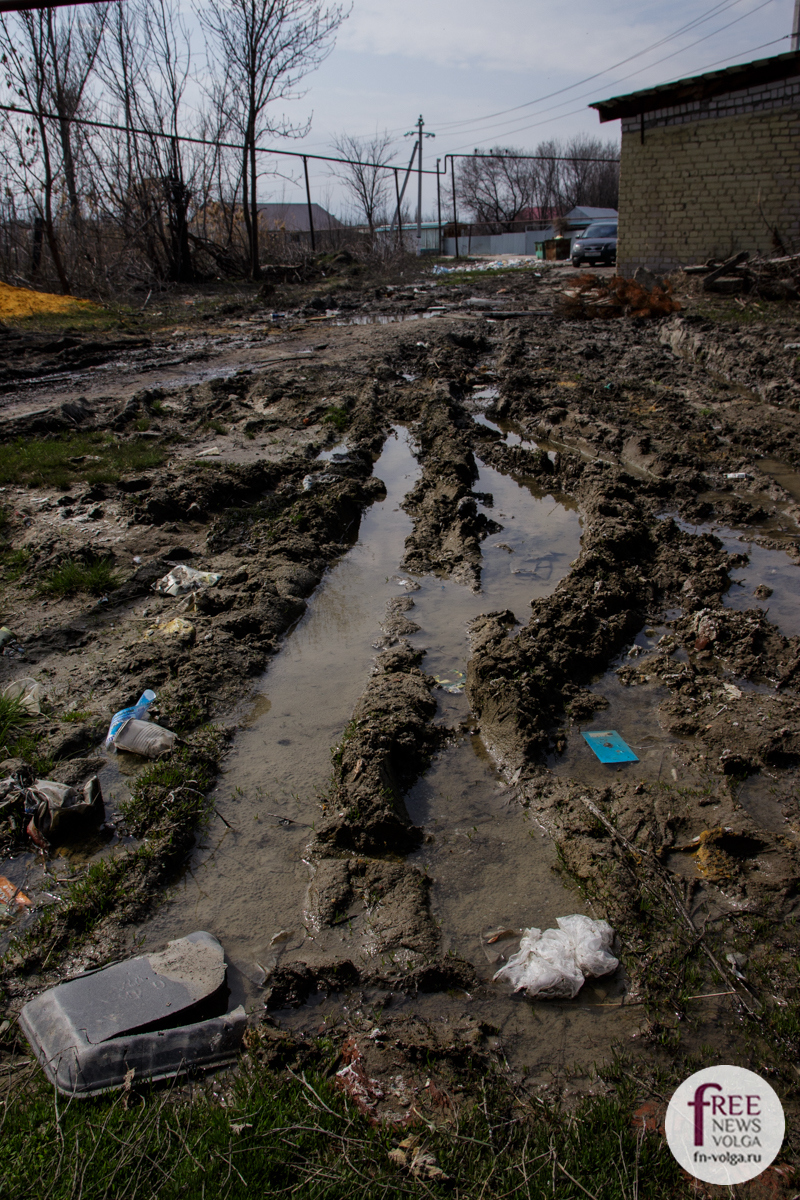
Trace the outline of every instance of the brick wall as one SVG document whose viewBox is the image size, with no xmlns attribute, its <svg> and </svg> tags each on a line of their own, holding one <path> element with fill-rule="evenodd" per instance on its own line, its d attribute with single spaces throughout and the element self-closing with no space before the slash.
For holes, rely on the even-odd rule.
<svg viewBox="0 0 800 1200">
<path fill-rule="evenodd" d="M 793 79 L 774 85 L 731 94 L 709 101 L 646 114 L 643 145 L 639 117 L 623 120 L 620 181 L 618 262 L 620 273 L 630 276 L 639 265 L 664 272 L 684 264 L 749 250 L 771 255 L 776 249 L 771 229 L 776 228 L 787 251 L 800 249 L 800 81 Z"/>
</svg>

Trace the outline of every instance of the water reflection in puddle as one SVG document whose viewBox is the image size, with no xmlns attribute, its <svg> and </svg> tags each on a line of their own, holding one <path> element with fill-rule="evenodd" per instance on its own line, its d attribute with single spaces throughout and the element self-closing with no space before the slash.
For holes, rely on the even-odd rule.
<svg viewBox="0 0 800 1200">
<path fill-rule="evenodd" d="M 364 513 L 358 543 L 324 579 L 306 613 L 263 678 L 257 703 L 263 711 L 248 714 L 213 799 L 230 828 L 215 820 L 193 854 L 189 870 L 147 928 L 148 944 L 157 944 L 197 927 L 218 935 L 241 974 L 243 994 L 256 998 L 253 986 L 279 959 L 313 962 L 325 949 L 308 937 L 301 914 L 311 869 L 304 861 L 330 771 L 330 755 L 367 680 L 387 599 L 405 591 L 397 573 L 412 524 L 399 505 L 419 473 L 405 432 L 388 441 L 374 472 L 387 484 L 387 498 Z M 482 466 L 474 490 L 493 494 L 494 504 L 486 510 L 504 529 L 484 542 L 481 592 L 431 576 L 419 577 L 408 617 L 421 627 L 409 640 L 428 651 L 423 666 L 433 675 L 466 668 L 468 622 L 479 613 L 506 606 L 526 621 L 531 598 L 550 593 L 579 551 L 580 526 L 577 510 L 528 482 Z M 507 898 L 526 889 L 532 870 L 551 887 L 553 916 L 574 909 L 576 902 L 548 872 L 553 853 L 547 844 L 542 863 L 532 864 L 540 847 L 516 809 L 507 834 L 498 825 L 479 844 L 484 873 L 472 870 L 471 904 L 476 915 L 505 906 L 495 892 L 506 855 Z M 423 806 L 435 830 L 448 828 L 454 815 L 445 798 L 436 800 L 443 777 L 457 775 L 479 809 L 485 809 L 483 797 L 499 788 L 493 769 L 468 740 L 429 772 L 413 805 Z M 454 900 L 462 889 L 461 874 L 470 859 L 448 854 L 436 864 L 433 904 L 441 907 L 444 944 L 474 951 L 475 918 Z M 470 718 L 465 697 L 440 694 L 448 722 Z M 531 906 L 525 914 L 518 912 L 520 923 L 541 919 Z M 338 929 L 326 941 L 328 955 L 341 933 Z M 478 811 L 469 814 L 470 826 L 480 821 Z"/>
<path fill-rule="evenodd" d="M 787 637 L 800 635 L 800 572 L 784 551 L 764 548 L 751 541 L 745 541 L 737 530 L 709 523 L 694 525 L 676 516 L 675 521 L 684 531 L 694 534 L 711 533 L 721 540 L 726 553 L 748 555 L 749 563 L 744 567 L 737 567 L 730 571 L 732 586 L 723 598 L 724 606 L 738 610 L 759 609 L 768 615 L 770 621 Z M 753 592 L 761 585 L 771 589 L 772 595 L 758 598 Z"/>
</svg>

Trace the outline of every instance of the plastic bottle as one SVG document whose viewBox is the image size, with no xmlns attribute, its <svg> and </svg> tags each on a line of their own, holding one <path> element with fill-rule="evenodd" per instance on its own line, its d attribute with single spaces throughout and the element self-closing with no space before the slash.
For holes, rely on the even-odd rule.
<svg viewBox="0 0 800 1200">
<path fill-rule="evenodd" d="M 119 711 L 112 718 L 105 744 L 107 749 L 114 749 L 113 738 L 124 722 L 130 718 L 148 720 L 148 710 L 156 698 L 156 692 L 146 688 L 136 705 Z"/>
</svg>

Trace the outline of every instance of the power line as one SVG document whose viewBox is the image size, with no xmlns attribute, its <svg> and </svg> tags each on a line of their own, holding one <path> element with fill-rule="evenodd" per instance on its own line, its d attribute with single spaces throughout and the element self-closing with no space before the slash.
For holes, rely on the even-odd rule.
<svg viewBox="0 0 800 1200">
<path fill-rule="evenodd" d="M 617 80 L 615 84 L 610 85 L 615 87 L 629 79 L 664 62 L 668 61 L 678 55 L 682 54 L 705 41 L 745 19 L 770 4 L 773 0 L 764 0 L 755 7 L 727 24 L 697 40 L 689 45 L 673 52 L 666 56 Z M 518 128 L 509 126 L 501 127 L 493 126 L 481 132 L 485 134 L 490 134 L 499 129 L 500 135 L 505 136 L 519 132 L 531 127 L 526 125 Z M 556 111 L 570 101 L 566 101 L 541 111 L 546 112 Z M 575 99 L 581 99 L 593 94 L 593 92 L 587 92 Z M 700 70 L 708 70 L 707 66 Z M 737 54 L 729 57 L 739 57 Z M 561 89 L 562 92 L 570 89 Z M 782 38 L 776 40 L 786 40 Z M 552 93 L 556 95 L 561 93 Z"/>
<path fill-rule="evenodd" d="M 735 6 L 740 0 L 720 0 L 703 14 L 695 18 L 641 50 L 591 76 L 586 77 L 570 85 L 511 108 L 482 116 L 459 121 L 440 123 L 440 129 L 445 132 L 449 131 L 456 133 L 470 126 L 530 107 L 574 89 L 603 76 L 623 65 L 656 49 L 677 37 Z M 387 134 L 398 136 L 403 134 L 402 126 L 386 130 Z"/>
<path fill-rule="evenodd" d="M 150 129 L 151 130 L 74 116 L 61 116 L 55 113 L 24 108 L 13 105 L 0 104 L 0 111 L 42 119 L 69 123 L 90 128 L 102 129 L 154 139 L 161 139 L 211 147 L 219 149 L 230 149 L 242 152 L 247 148 L 241 144 L 214 139 L 208 139 Z M 338 157 L 256 146 L 256 152 L 268 155 L 284 156 L 350 165 L 357 165 L 381 169 L 392 170 L 388 164 L 355 160 Z M 435 171 L 425 169 L 424 174 L 435 175 Z"/>
<path fill-rule="evenodd" d="M 791 38 L 791 33 L 749 49 L 735 53 L 697 69 L 696 74 L 701 74 L 723 64 L 728 63 L 745 55 L 750 55 Z M 532 129 L 551 124 L 555 120 L 560 120 L 585 112 L 587 107 L 582 106 L 554 117 L 548 117 L 542 120 L 527 124 L 511 129 L 502 130 L 494 136 L 507 136 L 520 134 Z M 474 138 L 468 143 L 464 143 L 461 147 L 457 147 L 455 153 L 464 149 L 468 146 L 474 145 Z M 627 76 L 617 82 L 615 86 L 634 76 Z M 550 110 L 542 110 L 548 113 L 564 106 L 558 105 Z M 652 86 L 660 86 L 672 80 L 665 80 Z M 590 96 L 594 92 L 587 92 L 583 96 Z M 767 0 L 768 4 L 772 0 Z"/>
<path fill-rule="evenodd" d="M 596 73 L 555 91 L 516 106 L 464 122 L 448 122 L 440 123 L 442 129 L 460 129 L 467 125 L 478 124 L 522 109 L 531 107 L 565 93 L 601 77 L 634 60 L 656 49 L 684 33 L 732 7 L 741 0 L 721 0 L 702 16 L 695 19 L 640 51 Z"/>
</svg>

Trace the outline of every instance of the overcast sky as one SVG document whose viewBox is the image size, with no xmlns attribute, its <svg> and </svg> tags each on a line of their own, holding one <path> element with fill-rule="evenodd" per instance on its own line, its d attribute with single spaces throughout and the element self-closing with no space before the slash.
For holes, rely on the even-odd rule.
<svg viewBox="0 0 800 1200">
<path fill-rule="evenodd" d="M 557 4 L 547 0 L 354 0 L 351 15 L 341 28 L 333 54 L 306 82 L 307 96 L 285 106 L 293 121 L 313 114 L 312 130 L 300 145 L 312 153 L 330 153 L 331 138 L 339 131 L 365 135 L 386 129 L 397 136 L 397 161 L 408 160 L 413 139 L 402 137 L 421 113 L 435 138 L 425 142 L 425 166 L 449 152 L 502 145 L 532 150 L 540 140 L 583 132 L 618 140 L 619 122 L 602 125 L 587 103 L 738 62 L 787 52 L 792 19 L 795 0 L 708 0 L 700 4 L 679 0 L 668 6 L 659 0 L 608 0 L 603 6 L 583 0 Z M 311 170 L 315 198 L 340 210 L 344 198 L 320 166 Z M 302 199 L 297 188 L 264 180 L 263 199 Z M 435 183 L 428 183 L 424 208 L 435 204 Z"/>
</svg>

